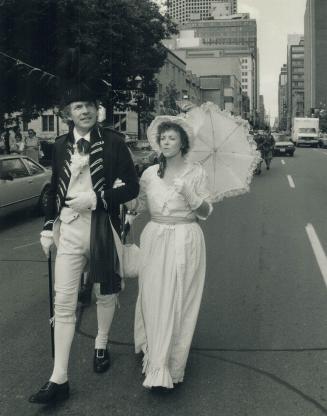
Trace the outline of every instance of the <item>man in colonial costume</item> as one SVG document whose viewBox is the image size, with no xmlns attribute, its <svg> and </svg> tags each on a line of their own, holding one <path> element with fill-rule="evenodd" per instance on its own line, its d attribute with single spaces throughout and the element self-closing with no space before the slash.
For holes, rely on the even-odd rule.
<svg viewBox="0 0 327 416">
<path fill-rule="evenodd" d="M 109 217 L 114 227 L 119 230 L 119 205 L 136 197 L 139 190 L 138 180 L 129 151 L 120 135 L 112 130 L 100 128 L 97 123 L 97 103 L 95 97 L 87 86 L 82 84 L 67 89 L 65 93 L 64 111 L 71 126 L 69 133 L 57 138 L 53 150 L 52 177 L 46 209 L 45 222 L 41 237 L 41 245 L 47 257 L 54 241 L 57 246 L 57 255 L 55 265 L 55 300 L 54 329 L 55 354 L 54 369 L 48 382 L 37 393 L 28 398 L 31 403 L 48 403 L 69 398 L 69 388 L 67 370 L 70 351 L 75 329 L 75 316 L 81 273 L 87 269 L 94 284 L 97 300 L 98 333 L 95 342 L 93 362 L 94 371 L 101 374 L 110 367 L 110 357 L 107 349 L 108 335 L 115 309 L 118 294 L 121 289 L 121 279 L 117 272 L 117 257 Z"/>
</svg>

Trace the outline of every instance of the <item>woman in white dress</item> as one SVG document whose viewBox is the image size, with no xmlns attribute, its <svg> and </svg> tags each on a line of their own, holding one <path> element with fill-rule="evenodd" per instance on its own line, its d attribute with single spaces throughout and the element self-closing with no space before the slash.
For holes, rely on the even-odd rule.
<svg viewBox="0 0 327 416">
<path fill-rule="evenodd" d="M 198 223 L 198 219 L 206 219 L 212 210 L 205 172 L 201 165 L 188 163 L 186 156 L 194 142 L 194 133 L 183 117 L 159 116 L 153 121 L 148 130 L 148 137 L 152 147 L 160 153 L 160 164 L 149 167 L 143 174 L 140 181 L 140 192 L 135 209 L 137 212 L 148 211 L 152 218 L 141 234 L 140 248 L 139 291 L 136 308 L 135 323 L 135 352 L 144 352 L 143 369 L 145 375 L 144 386 L 148 388 L 155 387 L 173 388 L 175 384 L 183 381 L 185 368 L 200 306 L 205 278 L 206 262 L 205 242 L 202 231 Z"/>
</svg>

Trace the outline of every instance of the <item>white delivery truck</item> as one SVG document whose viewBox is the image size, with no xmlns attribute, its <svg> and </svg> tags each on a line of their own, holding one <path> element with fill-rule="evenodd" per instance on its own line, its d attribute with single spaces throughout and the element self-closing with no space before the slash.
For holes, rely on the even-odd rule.
<svg viewBox="0 0 327 416">
<path fill-rule="evenodd" d="M 319 118 L 294 118 L 293 121 L 292 136 L 292 140 L 296 146 L 306 145 L 304 146 L 318 147 L 319 139 Z"/>
</svg>

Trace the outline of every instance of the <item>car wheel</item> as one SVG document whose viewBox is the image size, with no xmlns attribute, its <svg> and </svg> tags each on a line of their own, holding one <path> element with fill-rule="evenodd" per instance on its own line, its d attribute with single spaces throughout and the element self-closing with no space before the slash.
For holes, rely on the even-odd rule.
<svg viewBox="0 0 327 416">
<path fill-rule="evenodd" d="M 37 208 L 37 210 L 40 215 L 44 215 L 45 211 L 45 207 L 47 203 L 48 199 L 48 194 L 49 186 L 46 186 L 42 191 L 40 196 Z"/>
</svg>

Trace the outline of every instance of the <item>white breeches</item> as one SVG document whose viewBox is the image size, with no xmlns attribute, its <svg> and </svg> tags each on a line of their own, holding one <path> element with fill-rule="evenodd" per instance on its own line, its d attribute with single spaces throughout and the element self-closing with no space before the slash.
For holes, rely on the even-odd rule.
<svg viewBox="0 0 327 416">
<path fill-rule="evenodd" d="M 78 295 L 78 291 L 82 273 L 87 269 L 90 255 L 90 237 L 91 213 L 88 212 L 81 215 L 69 222 L 65 222 L 65 216 L 61 217 L 59 241 L 55 266 L 55 321 L 75 323 L 76 319 L 76 310 Z M 95 284 L 95 292 L 97 299 L 97 306 L 101 308 L 113 308 L 116 302 L 117 295 L 100 295 L 100 284 Z"/>
</svg>

